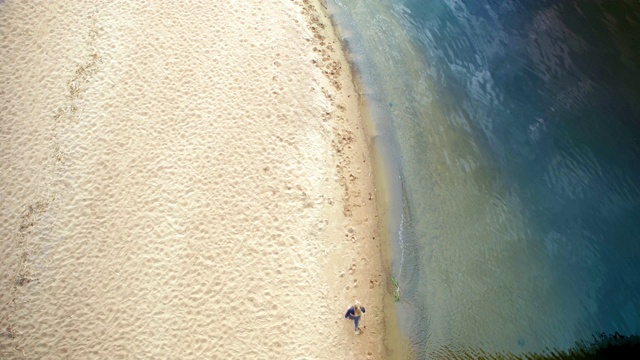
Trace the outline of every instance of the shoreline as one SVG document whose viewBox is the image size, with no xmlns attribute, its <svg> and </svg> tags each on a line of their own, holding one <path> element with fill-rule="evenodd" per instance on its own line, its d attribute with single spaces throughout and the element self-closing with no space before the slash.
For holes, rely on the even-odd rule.
<svg viewBox="0 0 640 360">
<path fill-rule="evenodd" d="M 375 299 L 373 308 L 376 313 L 374 332 L 378 333 L 376 337 L 365 342 L 360 341 L 353 343 L 358 349 L 357 353 L 366 354 L 368 358 L 388 358 L 389 350 L 387 342 L 388 330 L 386 323 L 389 319 L 387 286 L 387 279 L 384 252 L 385 241 L 381 225 L 384 221 L 380 213 L 380 195 L 376 180 L 379 170 L 373 136 L 373 123 L 369 117 L 366 100 L 360 92 L 361 88 L 357 70 L 351 60 L 348 45 L 341 41 L 340 29 L 331 19 L 332 15 L 329 10 L 325 0 L 304 0 L 303 3 L 316 7 L 322 20 L 322 29 L 328 29 L 324 33 L 332 44 L 337 44 L 331 50 L 336 50 L 337 61 L 341 64 L 340 68 L 347 70 L 340 77 L 339 83 L 345 88 L 337 102 L 347 103 L 344 119 L 352 119 L 351 129 L 345 128 L 349 136 L 339 135 L 347 143 L 340 143 L 340 148 L 337 152 L 342 158 L 339 163 L 346 160 L 346 165 L 350 165 L 350 158 L 356 158 L 352 153 L 362 152 L 364 169 L 358 166 L 349 168 L 351 172 L 355 171 L 358 175 L 350 174 L 349 180 L 357 182 L 364 170 L 368 170 L 364 187 L 350 193 L 349 182 L 346 178 L 341 184 L 345 184 L 345 210 L 350 207 L 346 236 L 354 244 L 366 237 L 370 244 L 360 244 L 360 249 L 354 253 L 364 253 L 360 263 L 370 263 L 364 270 L 365 276 L 369 278 L 367 297 Z M 353 192 L 358 199 L 363 188 L 367 191 L 370 204 L 367 210 L 364 203 L 349 205 Z M 357 261 L 353 261 L 348 272 L 334 271 L 341 279 L 351 277 L 355 278 Z M 358 298 L 348 294 L 350 287 L 349 282 L 343 280 L 337 285 L 348 291 L 343 297 L 350 302 Z M 370 321 L 370 315 L 365 315 L 363 322 L 367 332 L 366 323 Z M 362 138 L 351 136 L 351 131 L 358 131 Z M 323 55 L 327 54 L 321 50 L 317 52 Z M 363 224 L 369 228 L 360 229 Z M 337 110 L 345 110 L 338 105 Z M 342 268 L 346 263 L 342 261 Z M 349 145 L 353 143 L 354 149 Z"/>
<path fill-rule="evenodd" d="M 374 185 L 376 196 L 376 210 L 378 215 L 377 238 L 380 245 L 381 270 L 383 274 L 383 289 L 382 293 L 384 314 L 384 327 L 385 359 L 415 359 L 415 350 L 409 338 L 400 331 L 399 319 L 397 312 L 397 302 L 393 293 L 395 289 L 391 277 L 393 273 L 393 253 L 394 249 L 392 241 L 396 240 L 400 225 L 395 217 L 403 211 L 401 198 L 403 194 L 401 180 L 395 179 L 400 177 L 400 170 L 395 163 L 398 159 L 393 158 L 398 152 L 392 133 L 396 130 L 391 129 L 389 124 L 380 123 L 379 118 L 384 116 L 384 109 L 372 107 L 365 92 L 365 85 L 358 67 L 357 61 L 353 58 L 350 43 L 341 33 L 349 29 L 342 29 L 335 19 L 336 15 L 328 9 L 327 0 L 320 0 L 329 16 L 337 38 L 341 39 L 343 53 L 351 71 L 351 76 L 355 91 L 358 95 L 358 106 L 369 142 L 370 157 L 372 161 Z"/>
<path fill-rule="evenodd" d="M 3 91 L 2 104 L 6 141 L 2 146 L 1 216 L 6 219 L 0 230 L 5 240 L 0 248 L 8 256 L 1 266 L 0 324 L 2 356 L 118 356 L 243 357 L 386 358 L 386 279 L 376 191 L 373 147 L 355 78 L 327 10 L 321 1 L 293 0 L 287 3 L 255 1 L 245 6 L 218 8 L 211 4 L 154 3 L 152 9 L 131 4 L 120 7 L 98 4 L 49 3 L 35 10 L 22 2 L 0 3 L 1 17 L 9 29 L 0 40 L 7 50 L 0 74 L 9 91 Z M 355 337 L 352 322 L 343 319 L 345 309 L 357 298 L 368 310 L 361 324 L 365 333 Z"/>
</svg>

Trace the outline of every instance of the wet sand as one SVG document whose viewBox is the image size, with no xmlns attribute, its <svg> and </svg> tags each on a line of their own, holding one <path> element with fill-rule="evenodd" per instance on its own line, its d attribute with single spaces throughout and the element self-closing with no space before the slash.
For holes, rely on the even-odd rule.
<svg viewBox="0 0 640 360">
<path fill-rule="evenodd" d="M 0 234 L 0 357 L 5 358 L 102 358 L 385 359 L 382 270 L 370 144 L 347 62 L 322 5 L 315 1 L 253 0 L 238 2 L 200 1 L 50 1 L 41 3 L 11 0 L 0 3 Z M 342 318 L 347 307 L 356 298 L 366 306 L 362 336 L 353 334 L 353 323 Z"/>
</svg>

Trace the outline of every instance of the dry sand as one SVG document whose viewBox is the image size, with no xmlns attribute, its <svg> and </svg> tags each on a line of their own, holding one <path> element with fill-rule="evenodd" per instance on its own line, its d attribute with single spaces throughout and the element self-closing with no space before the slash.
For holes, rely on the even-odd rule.
<svg viewBox="0 0 640 360">
<path fill-rule="evenodd" d="M 347 359 L 384 358 L 380 246 L 376 237 L 377 219 L 368 139 L 364 130 L 348 65 L 320 3 L 298 0 L 106 1 L 45 1 L 9 0 L 0 2 L 0 254 L 0 358 L 9 359 L 173 358 L 178 359 Z M 364 335 L 354 336 L 353 323 L 342 318 L 347 306 L 357 297 L 367 308 Z"/>
</svg>

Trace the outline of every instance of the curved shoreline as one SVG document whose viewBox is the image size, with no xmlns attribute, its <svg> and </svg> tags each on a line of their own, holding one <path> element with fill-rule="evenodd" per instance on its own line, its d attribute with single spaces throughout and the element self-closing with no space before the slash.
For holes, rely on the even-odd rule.
<svg viewBox="0 0 640 360">
<path fill-rule="evenodd" d="M 357 29 L 347 27 L 349 23 L 348 16 L 333 1 L 321 0 L 323 4 L 331 3 L 328 10 L 335 31 L 343 44 L 343 50 L 351 71 L 355 90 L 358 94 L 360 111 L 371 144 L 370 152 L 373 163 L 374 175 L 374 185 L 377 196 L 376 206 L 379 217 L 378 228 L 379 240 L 381 247 L 382 271 L 384 275 L 383 298 L 386 359 L 414 359 L 415 353 L 411 340 L 401 332 L 398 317 L 397 300 L 394 294 L 395 288 L 392 277 L 394 273 L 394 251 L 398 250 L 401 221 L 401 215 L 404 210 L 402 175 L 399 166 L 397 136 L 391 123 L 384 121 L 388 116 L 384 99 L 371 99 L 371 95 L 377 93 L 375 75 L 368 72 L 366 82 L 362 76 L 367 73 L 359 71 L 359 66 L 367 67 L 368 63 L 367 55 L 357 52 L 365 50 L 361 48 L 352 49 L 352 45 L 357 45 L 360 40 Z M 348 36 L 341 35 L 344 31 Z"/>
<path fill-rule="evenodd" d="M 341 280 L 336 288 L 349 301 L 357 299 L 345 278 L 355 277 L 355 272 L 363 272 L 369 280 L 364 296 L 368 299 L 375 323 L 369 330 L 375 337 L 359 338 L 357 342 L 351 344 L 358 349 L 357 353 L 366 354 L 368 358 L 389 359 L 389 349 L 387 341 L 390 328 L 386 325 L 390 320 L 390 304 L 386 290 L 388 281 L 387 266 L 385 257 L 387 242 L 384 231 L 385 217 L 380 212 L 386 194 L 377 180 L 382 168 L 376 153 L 373 123 L 370 119 L 366 100 L 361 93 L 360 81 L 357 70 L 351 60 L 348 45 L 342 41 L 339 28 L 333 21 L 325 0 L 304 1 L 304 3 L 316 8 L 321 19 L 323 31 L 332 45 L 326 50 L 335 51 L 336 60 L 344 71 L 340 74 L 337 103 L 341 102 L 347 106 L 336 105 L 337 112 L 346 110 L 344 119 L 347 133 L 355 132 L 356 136 L 346 138 L 338 132 L 339 138 L 347 139 L 347 143 L 337 150 L 338 162 L 346 165 L 344 169 L 358 174 L 350 174 L 349 178 L 354 181 L 356 190 L 351 189 L 347 180 L 343 181 L 345 193 L 344 203 L 346 208 L 351 208 L 347 220 L 345 237 L 349 238 L 357 248 L 343 247 L 344 251 L 352 251 L 352 261 L 359 255 L 360 259 L 352 264 L 348 272 L 338 272 L 338 276 Z M 354 193 L 358 199 L 363 192 L 368 194 L 367 206 L 363 201 L 360 205 L 351 198 Z M 352 160 L 362 157 L 362 166 L 353 164 Z M 370 322 L 372 316 L 368 314 L 364 321 Z M 311 26 L 313 32 L 314 21 L 310 20 Z M 321 50 L 317 52 L 325 56 L 325 52 Z M 342 260 L 343 266 L 347 264 Z"/>
</svg>

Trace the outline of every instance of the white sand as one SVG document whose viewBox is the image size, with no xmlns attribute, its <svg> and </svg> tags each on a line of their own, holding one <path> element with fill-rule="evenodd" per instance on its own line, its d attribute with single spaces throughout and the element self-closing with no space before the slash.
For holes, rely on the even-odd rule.
<svg viewBox="0 0 640 360">
<path fill-rule="evenodd" d="M 369 150 L 347 64 L 320 5 L 297 0 L 189 1 L 48 1 L 8 0 L 0 4 L 0 254 L 0 358 L 30 358 L 323 359 L 384 358 L 379 244 L 375 238 L 377 222 Z M 364 335 L 354 336 L 352 322 L 343 319 L 345 308 L 357 297 L 367 308 Z"/>
</svg>

